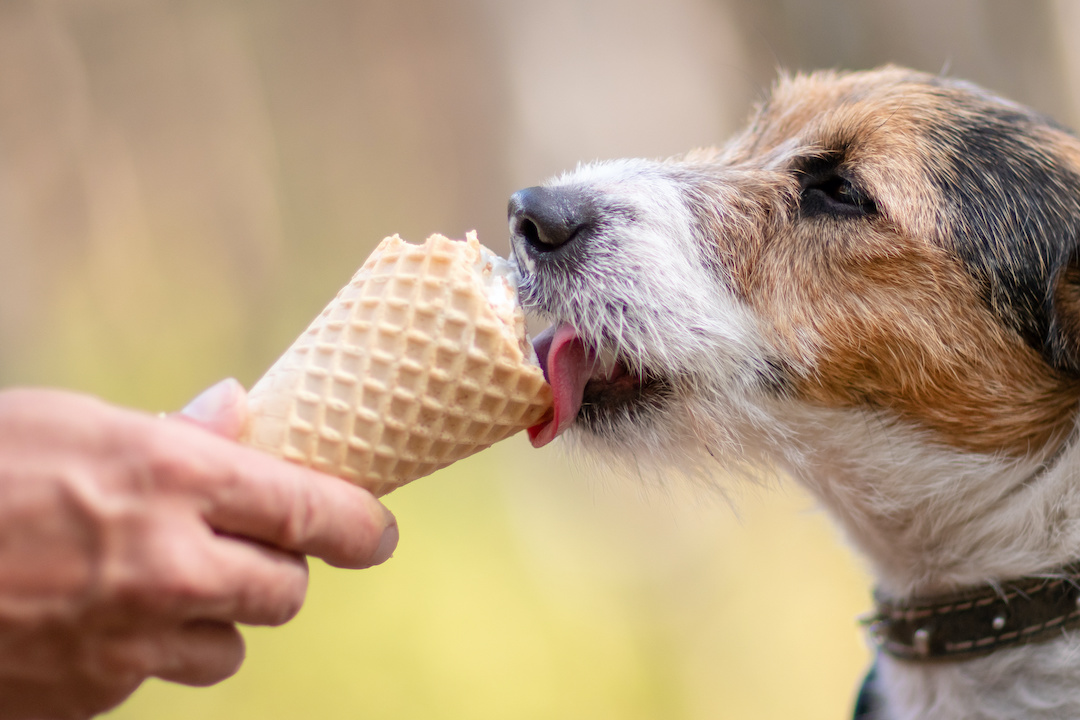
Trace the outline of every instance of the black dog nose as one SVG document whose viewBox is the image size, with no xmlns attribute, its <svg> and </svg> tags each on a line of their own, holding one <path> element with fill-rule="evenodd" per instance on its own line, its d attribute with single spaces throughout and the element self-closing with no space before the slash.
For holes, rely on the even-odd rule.
<svg viewBox="0 0 1080 720">
<path fill-rule="evenodd" d="M 511 240 L 516 245 L 523 243 L 536 252 L 548 252 L 558 249 L 576 238 L 595 221 L 593 208 L 582 190 L 571 186 L 559 187 L 535 186 L 518 191 L 510 198 L 508 212 Z"/>
</svg>

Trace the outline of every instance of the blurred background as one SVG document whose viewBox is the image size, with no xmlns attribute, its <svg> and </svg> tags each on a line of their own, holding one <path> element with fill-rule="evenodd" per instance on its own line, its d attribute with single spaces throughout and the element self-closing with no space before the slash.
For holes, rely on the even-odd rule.
<svg viewBox="0 0 1080 720">
<path fill-rule="evenodd" d="M 777 69 L 864 68 L 891 62 L 972 79 L 1076 126 L 1080 117 L 1080 3 L 955 0 L 545 0 L 80 0 L 76 2 L 0 2 L 0 385 L 60 385 L 151 411 L 175 409 L 213 381 L 232 374 L 249 386 L 353 273 L 379 238 L 395 232 L 417 242 L 436 230 L 457 237 L 474 228 L 491 248 L 506 253 L 505 202 L 510 193 L 582 161 L 628 155 L 657 157 L 725 140 L 767 89 Z M 753 488 L 731 482 L 734 505 L 674 486 L 663 489 L 589 470 L 554 449 L 534 451 L 520 436 L 388 497 L 403 530 L 396 557 L 380 569 L 347 573 L 315 563 L 307 606 L 283 629 L 248 629 L 249 659 L 237 676 L 213 688 L 193 689 L 150 681 L 110 718 L 387 718 L 744 719 L 845 717 L 869 654 L 854 618 L 868 608 L 870 579 L 810 500 L 789 484 Z"/>
</svg>

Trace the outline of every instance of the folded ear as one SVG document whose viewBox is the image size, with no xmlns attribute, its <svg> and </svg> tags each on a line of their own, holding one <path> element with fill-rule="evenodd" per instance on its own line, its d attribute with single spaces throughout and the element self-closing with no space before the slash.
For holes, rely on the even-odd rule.
<svg viewBox="0 0 1080 720">
<path fill-rule="evenodd" d="M 1080 249 L 1073 249 L 1067 261 L 1058 269 L 1053 282 L 1050 300 L 1051 310 L 1051 320 L 1044 354 L 1053 366 L 1061 370 L 1075 374 L 1080 374 Z"/>
</svg>

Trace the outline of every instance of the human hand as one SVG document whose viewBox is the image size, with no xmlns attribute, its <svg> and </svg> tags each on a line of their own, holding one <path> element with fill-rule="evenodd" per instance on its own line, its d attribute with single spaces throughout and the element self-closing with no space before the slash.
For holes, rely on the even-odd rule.
<svg viewBox="0 0 1080 720">
<path fill-rule="evenodd" d="M 164 419 L 111 406 L 93 398 L 51 390 L 0 391 L 0 718 L 84 718 L 115 706 L 150 676 L 192 685 L 213 684 L 236 672 L 244 656 L 243 640 L 235 624 L 277 625 L 293 617 L 302 604 L 307 584 L 306 554 L 340 567 L 362 568 L 385 561 L 394 549 L 398 537 L 394 517 L 371 494 L 344 481 L 284 462 L 233 442 L 244 425 L 245 392 L 235 381 L 224 381 L 200 396 L 180 415 Z"/>
</svg>

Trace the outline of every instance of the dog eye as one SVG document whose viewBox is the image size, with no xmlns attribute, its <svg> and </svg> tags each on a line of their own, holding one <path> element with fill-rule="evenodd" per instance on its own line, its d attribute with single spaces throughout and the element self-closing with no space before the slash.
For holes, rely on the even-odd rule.
<svg viewBox="0 0 1080 720">
<path fill-rule="evenodd" d="M 811 177 L 802 185 L 800 210 L 804 217 L 822 214 L 850 217 L 871 215 L 877 213 L 877 208 L 873 200 L 867 196 L 848 180 L 835 173 L 822 176 Z"/>
</svg>

